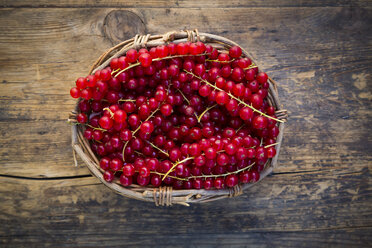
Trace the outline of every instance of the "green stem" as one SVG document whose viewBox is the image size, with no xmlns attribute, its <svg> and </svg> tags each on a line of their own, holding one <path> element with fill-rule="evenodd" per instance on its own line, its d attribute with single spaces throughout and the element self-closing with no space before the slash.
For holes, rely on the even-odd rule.
<svg viewBox="0 0 372 248">
<path fill-rule="evenodd" d="M 162 153 L 169 157 L 169 154 L 158 147 L 150 142 L 151 141 L 147 141 L 148 145 L 149 144 L 154 148 L 158 150 Z"/>
<path fill-rule="evenodd" d="M 269 145 L 268 145 L 263 148 L 268 148 L 276 145 L 280 143 L 274 143 Z"/>
<path fill-rule="evenodd" d="M 107 131 L 106 129 L 94 127 L 88 124 L 85 125 L 93 129 L 94 130 L 99 130 L 104 132 Z"/>
<path fill-rule="evenodd" d="M 201 119 L 205 113 L 206 113 L 211 109 L 217 106 L 217 104 L 214 105 L 210 107 L 209 107 L 203 111 L 197 119 L 200 124 Z"/>
<path fill-rule="evenodd" d="M 278 122 L 285 122 L 283 121 L 278 119 L 270 116 L 256 109 L 250 105 L 249 105 L 243 101 L 231 94 L 232 93 L 227 92 L 228 95 L 232 98 L 239 102 L 241 104 L 247 107 L 248 107 L 253 110 L 253 111 L 258 113 L 270 119 L 272 119 Z M 192 75 L 200 80 L 205 83 L 217 90 L 221 91 L 225 91 L 207 81 L 200 77 L 194 74 L 193 73 L 186 70 L 184 70 L 186 73 Z"/>
<path fill-rule="evenodd" d="M 189 157 L 185 158 L 185 159 L 181 161 L 176 161 L 178 162 L 174 163 L 170 170 L 168 170 L 168 172 L 163 176 L 162 181 L 170 174 L 168 173 L 171 173 L 176 166 L 180 164 L 189 160 L 194 159 L 194 157 Z"/>
<path fill-rule="evenodd" d="M 157 58 L 151 60 L 153 61 L 158 61 L 162 60 L 175 58 L 182 57 L 191 56 L 188 54 L 186 55 L 181 55 L 169 56 L 161 58 Z M 132 64 L 126 68 L 123 69 L 116 73 L 117 74 L 113 77 L 115 78 L 121 73 L 132 68 L 137 66 L 140 65 L 140 62 L 138 62 L 133 64 Z M 201 54 L 195 55 L 193 56 L 199 56 L 208 55 L 205 53 Z"/>
</svg>

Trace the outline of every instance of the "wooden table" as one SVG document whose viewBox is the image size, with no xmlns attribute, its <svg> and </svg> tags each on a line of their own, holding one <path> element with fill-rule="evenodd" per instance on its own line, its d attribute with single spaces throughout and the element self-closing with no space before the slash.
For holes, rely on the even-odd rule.
<svg viewBox="0 0 372 248">
<path fill-rule="evenodd" d="M 0 12 L 0 136 L 0 247 L 116 246 L 207 247 L 225 246 L 232 247 L 256 246 L 261 247 L 366 247 L 372 245 L 372 189 L 371 185 L 372 153 L 372 110 L 371 106 L 372 94 L 371 74 L 372 70 L 372 3 L 366 0 L 350 1 L 333 0 L 297 1 L 282 0 L 252 1 L 202 0 L 195 4 L 187 1 L 163 0 L 122 1 L 14 0 L 2 0 Z M 202 205 L 163 207 L 124 198 L 112 192 L 91 175 L 82 163 L 76 169 L 73 165 L 70 132 L 66 119 L 75 102 L 68 94 L 77 76 L 84 76 L 90 66 L 101 53 L 119 41 L 133 36 L 137 33 L 164 33 L 170 30 L 192 28 L 228 37 L 249 50 L 262 68 L 279 82 L 279 92 L 284 106 L 289 110 L 290 116 L 280 157 L 280 166 L 273 174 L 238 198 L 223 200 Z"/>
</svg>

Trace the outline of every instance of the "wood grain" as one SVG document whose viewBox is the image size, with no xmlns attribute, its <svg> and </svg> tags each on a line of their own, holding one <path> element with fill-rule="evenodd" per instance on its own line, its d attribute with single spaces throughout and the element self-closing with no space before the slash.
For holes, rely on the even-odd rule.
<svg viewBox="0 0 372 248">
<path fill-rule="evenodd" d="M 372 46 L 371 40 L 372 6 L 368 1 L 242 1 L 202 1 L 198 6 L 188 1 L 128 1 L 124 2 L 106 1 L 40 1 L 2 1 L 0 6 L 13 8 L 0 8 L 0 157 L 0 246 L 40 246 L 40 241 L 46 246 L 145 246 L 188 247 L 192 246 L 213 247 L 217 244 L 232 247 L 252 246 L 263 247 L 312 247 L 316 246 L 363 247 L 372 246 L 372 202 L 371 198 L 372 138 L 370 132 L 372 124 L 372 87 L 371 80 Z M 239 198 L 190 207 L 156 208 L 149 204 L 123 198 L 114 194 L 92 177 L 84 166 L 74 167 L 71 154 L 70 128 L 66 120 L 75 103 L 67 93 L 77 77 L 85 75 L 91 65 L 99 55 L 121 39 L 129 38 L 136 33 L 163 33 L 170 30 L 196 27 L 200 30 L 228 37 L 249 50 L 264 70 L 279 83 L 279 95 L 290 114 L 278 167 L 274 174 Z M 110 6 L 126 8 L 116 10 Z"/>
<path fill-rule="evenodd" d="M 164 207 L 156 208 L 151 204 L 128 199 L 114 194 L 108 189 L 100 184 L 95 177 L 64 180 L 23 180 L 7 178 L 1 178 L 1 183 L 9 186 L 0 188 L 0 199 L 3 203 L 0 207 L 2 228 L 7 231 L 0 240 L 14 244 L 37 244 L 41 239 L 51 246 L 55 243 L 65 242 L 68 236 L 67 243 L 93 247 L 103 241 L 105 246 L 134 245 L 172 245 L 181 246 L 182 242 L 191 242 L 194 246 L 203 245 L 212 245 L 219 240 L 226 245 L 246 246 L 248 241 L 255 245 L 297 247 L 305 240 L 310 241 L 305 246 L 311 247 L 315 244 L 338 246 L 346 245 L 356 247 L 372 243 L 370 232 L 372 225 L 370 206 L 371 185 L 368 179 L 370 171 L 366 169 L 358 173 L 330 175 L 319 172 L 300 174 L 271 175 L 255 189 L 238 198 L 192 206 L 188 208 L 175 206 L 170 209 Z"/>
<path fill-rule="evenodd" d="M 58 0 L 54 1 L 42 0 L 38 0 L 34 1 L 30 0 L 3 0 L 0 5 L 2 7 L 25 7 L 30 8 L 30 7 L 53 8 L 57 7 L 62 8 L 68 8 L 72 7 L 77 8 L 98 7 L 115 8 L 144 8 L 142 7 L 151 8 L 234 8 L 269 7 L 337 7 L 344 6 L 348 7 L 351 6 L 369 6 L 370 2 L 367 0 L 355 0 L 351 1 L 345 0 L 308 0 L 298 1 L 282 0 L 278 1 L 274 0 L 265 0 L 261 1 L 257 0 L 244 1 L 240 0 L 232 0 L 228 1 L 220 0 L 188 1 L 182 0 L 145 0 L 141 1 L 135 0 L 126 1 L 114 0 L 81 0 L 77 1 L 71 0 Z"/>
</svg>

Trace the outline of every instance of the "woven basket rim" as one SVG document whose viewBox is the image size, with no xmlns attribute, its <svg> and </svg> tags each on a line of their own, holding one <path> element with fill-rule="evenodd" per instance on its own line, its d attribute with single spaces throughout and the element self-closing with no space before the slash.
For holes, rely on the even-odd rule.
<svg viewBox="0 0 372 248">
<path fill-rule="evenodd" d="M 157 205 L 164 205 L 169 206 L 173 204 L 177 204 L 189 206 L 189 203 L 202 203 L 240 195 L 245 190 L 251 187 L 265 178 L 276 167 L 282 141 L 285 123 L 281 122 L 279 125 L 279 134 L 277 138 L 277 144 L 275 147 L 277 152 L 274 158 L 268 160 L 264 170 L 260 174 L 260 180 L 254 183 L 242 184 L 240 183 L 232 189 L 210 190 L 201 189 L 179 190 L 175 190 L 170 187 L 162 187 L 158 188 L 133 186 L 128 188 L 121 186 L 119 180 L 117 179 L 110 183 L 105 181 L 103 177 L 103 170 L 100 168 L 98 159 L 91 149 L 88 141 L 84 138 L 82 128 L 77 125 L 72 125 L 72 145 L 75 159 L 75 151 L 87 166 L 91 173 L 99 179 L 105 185 L 117 193 L 127 197 L 149 202 L 153 202 Z M 228 48 L 236 45 L 242 48 L 243 55 L 249 58 L 257 65 L 252 55 L 236 43 L 224 37 L 207 33 L 199 33 L 196 29 L 192 31 L 187 30 L 183 31 L 173 31 L 160 35 L 138 35 L 115 46 L 109 49 L 99 57 L 90 70 L 89 74 L 106 67 L 112 59 L 120 56 L 130 49 L 138 49 L 144 47 L 152 47 L 167 44 L 172 42 L 177 43 L 188 41 L 194 42 L 199 41 L 210 44 L 218 49 L 226 50 Z M 282 120 L 285 120 L 287 116 L 280 103 L 277 90 L 277 83 L 269 77 L 269 94 L 268 98 L 270 104 L 276 107 L 277 111 L 283 114 Z M 79 99 L 69 120 L 74 119 L 78 110 Z"/>
</svg>

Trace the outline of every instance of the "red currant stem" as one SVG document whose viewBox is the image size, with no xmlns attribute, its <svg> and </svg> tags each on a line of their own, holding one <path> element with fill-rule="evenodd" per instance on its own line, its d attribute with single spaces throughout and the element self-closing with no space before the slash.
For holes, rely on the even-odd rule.
<svg viewBox="0 0 372 248">
<path fill-rule="evenodd" d="M 129 142 L 128 140 L 124 145 L 122 152 L 123 162 L 125 162 L 125 150 Z"/>
<path fill-rule="evenodd" d="M 114 118 L 114 114 L 111 110 L 110 108 L 106 107 L 107 108 L 103 108 L 103 110 L 107 110 L 110 114 L 112 120 Z"/>
<path fill-rule="evenodd" d="M 181 178 L 169 175 L 168 176 L 168 177 L 179 180 L 187 181 L 190 179 L 186 178 Z M 156 172 L 154 171 L 149 172 L 155 174 L 162 176 L 166 175 L 163 173 Z"/>
<path fill-rule="evenodd" d="M 245 125 L 245 123 L 243 123 L 236 131 L 236 133 L 240 131 Z"/>
<path fill-rule="evenodd" d="M 181 90 L 178 89 L 177 91 L 181 94 L 185 101 L 190 105 L 190 102 L 186 97 Z"/>
<path fill-rule="evenodd" d="M 162 176 L 166 176 L 175 179 L 180 180 L 187 181 L 191 179 L 200 178 L 209 178 L 213 177 L 215 178 L 220 177 L 224 177 L 232 174 L 236 174 L 246 170 L 250 170 L 255 163 L 254 161 L 252 164 L 248 165 L 248 166 L 238 170 L 231 172 L 226 173 L 224 174 L 208 175 L 192 176 L 184 178 L 182 178 L 165 174 L 164 173 L 154 172 L 156 171 L 151 171 L 151 173 L 156 174 Z"/>
<path fill-rule="evenodd" d="M 261 138 L 260 145 L 261 147 L 263 143 L 263 138 Z"/>
<path fill-rule="evenodd" d="M 153 111 L 146 119 L 145 121 L 148 121 L 152 116 L 153 118 L 153 116 L 159 109 L 159 107 Z M 137 133 L 141 126 L 140 124 L 136 130 L 132 132 L 132 136 L 133 136 Z"/>
<path fill-rule="evenodd" d="M 258 113 L 270 119 L 272 119 L 278 122 L 279 122 L 283 123 L 284 121 L 270 116 L 256 109 L 250 105 L 241 100 L 230 93 L 228 92 L 226 93 L 232 98 L 236 100 L 241 104 L 247 107 L 248 107 L 253 110 L 253 111 Z M 186 70 L 183 70 L 188 74 L 190 74 L 197 78 L 203 82 L 207 84 L 215 89 L 221 91 L 225 91 L 207 81 L 200 77 L 194 74 L 193 73 Z"/>
<path fill-rule="evenodd" d="M 148 145 L 149 144 L 154 148 L 158 150 L 162 153 L 169 157 L 169 154 L 158 147 L 150 142 L 151 141 L 147 141 Z"/>
<path fill-rule="evenodd" d="M 243 70 L 254 69 L 252 68 L 256 68 L 259 66 L 256 66 L 253 62 L 251 65 L 243 69 Z"/>
<path fill-rule="evenodd" d="M 136 102 L 136 100 L 132 99 L 120 99 L 117 101 L 122 102 Z"/>
<path fill-rule="evenodd" d="M 115 78 L 121 73 L 132 68 L 137 66 L 140 65 L 140 62 L 138 62 L 133 64 L 132 64 L 127 67 L 123 69 L 118 72 L 117 73 L 114 77 Z"/>
<path fill-rule="evenodd" d="M 280 143 L 274 143 L 269 145 L 268 145 L 263 148 L 268 148 L 276 145 Z"/>
<path fill-rule="evenodd" d="M 210 107 L 209 107 L 202 112 L 199 117 L 197 117 L 198 122 L 200 123 L 201 119 L 205 113 L 206 113 L 213 108 L 217 106 L 217 104 L 214 105 Z"/>
<path fill-rule="evenodd" d="M 146 157 L 145 155 L 140 152 L 136 151 L 134 151 L 135 153 L 141 156 Z"/>
<path fill-rule="evenodd" d="M 69 119 L 67 122 L 68 124 L 73 125 L 80 125 L 80 123 L 79 123 L 75 120 Z"/>
<path fill-rule="evenodd" d="M 236 60 L 234 59 L 233 59 L 229 61 L 225 61 L 215 60 L 207 59 L 205 60 L 210 62 L 225 63 L 230 63 L 234 61 Z"/>
<path fill-rule="evenodd" d="M 187 103 L 190 105 L 190 102 L 187 98 L 183 93 L 182 91 L 178 89 L 179 92 Z M 197 119 L 198 117 L 196 113 L 195 112 L 194 114 Z M 168 91 L 169 93 L 169 89 L 168 87 Z"/>
<path fill-rule="evenodd" d="M 174 166 L 171 167 L 171 169 L 169 169 L 167 173 L 163 176 L 162 181 L 170 174 L 168 173 L 171 173 L 177 165 L 178 165 L 189 160 L 194 159 L 194 157 L 188 157 L 180 161 L 178 161 L 172 165 Z"/>
<path fill-rule="evenodd" d="M 84 124 L 87 126 L 93 129 L 94 130 L 99 130 L 104 132 L 108 130 L 102 128 L 94 127 L 88 124 Z"/>
<path fill-rule="evenodd" d="M 176 58 L 180 57 L 184 57 L 191 56 L 190 54 L 185 54 L 187 55 L 181 55 L 169 56 L 161 58 L 157 58 L 151 60 L 153 61 L 158 61 L 168 59 Z M 119 74 L 125 71 L 137 66 L 141 64 L 142 63 L 138 62 L 133 64 L 132 64 L 129 66 L 123 69 L 118 72 L 117 73 L 114 77 L 116 78 Z M 195 56 L 200 56 L 207 55 L 207 53 L 202 53 L 204 54 L 192 55 Z"/>
<path fill-rule="evenodd" d="M 111 74 L 112 75 L 121 69 L 119 68 L 117 69 L 112 71 Z"/>
<path fill-rule="evenodd" d="M 198 178 L 202 178 L 213 177 L 217 178 L 215 177 L 224 177 L 232 174 L 236 174 L 243 171 L 248 170 L 256 163 L 254 162 L 248 166 L 238 170 L 231 172 L 230 172 L 223 174 L 209 175 L 193 176 L 188 177 L 187 179 Z"/>
</svg>

